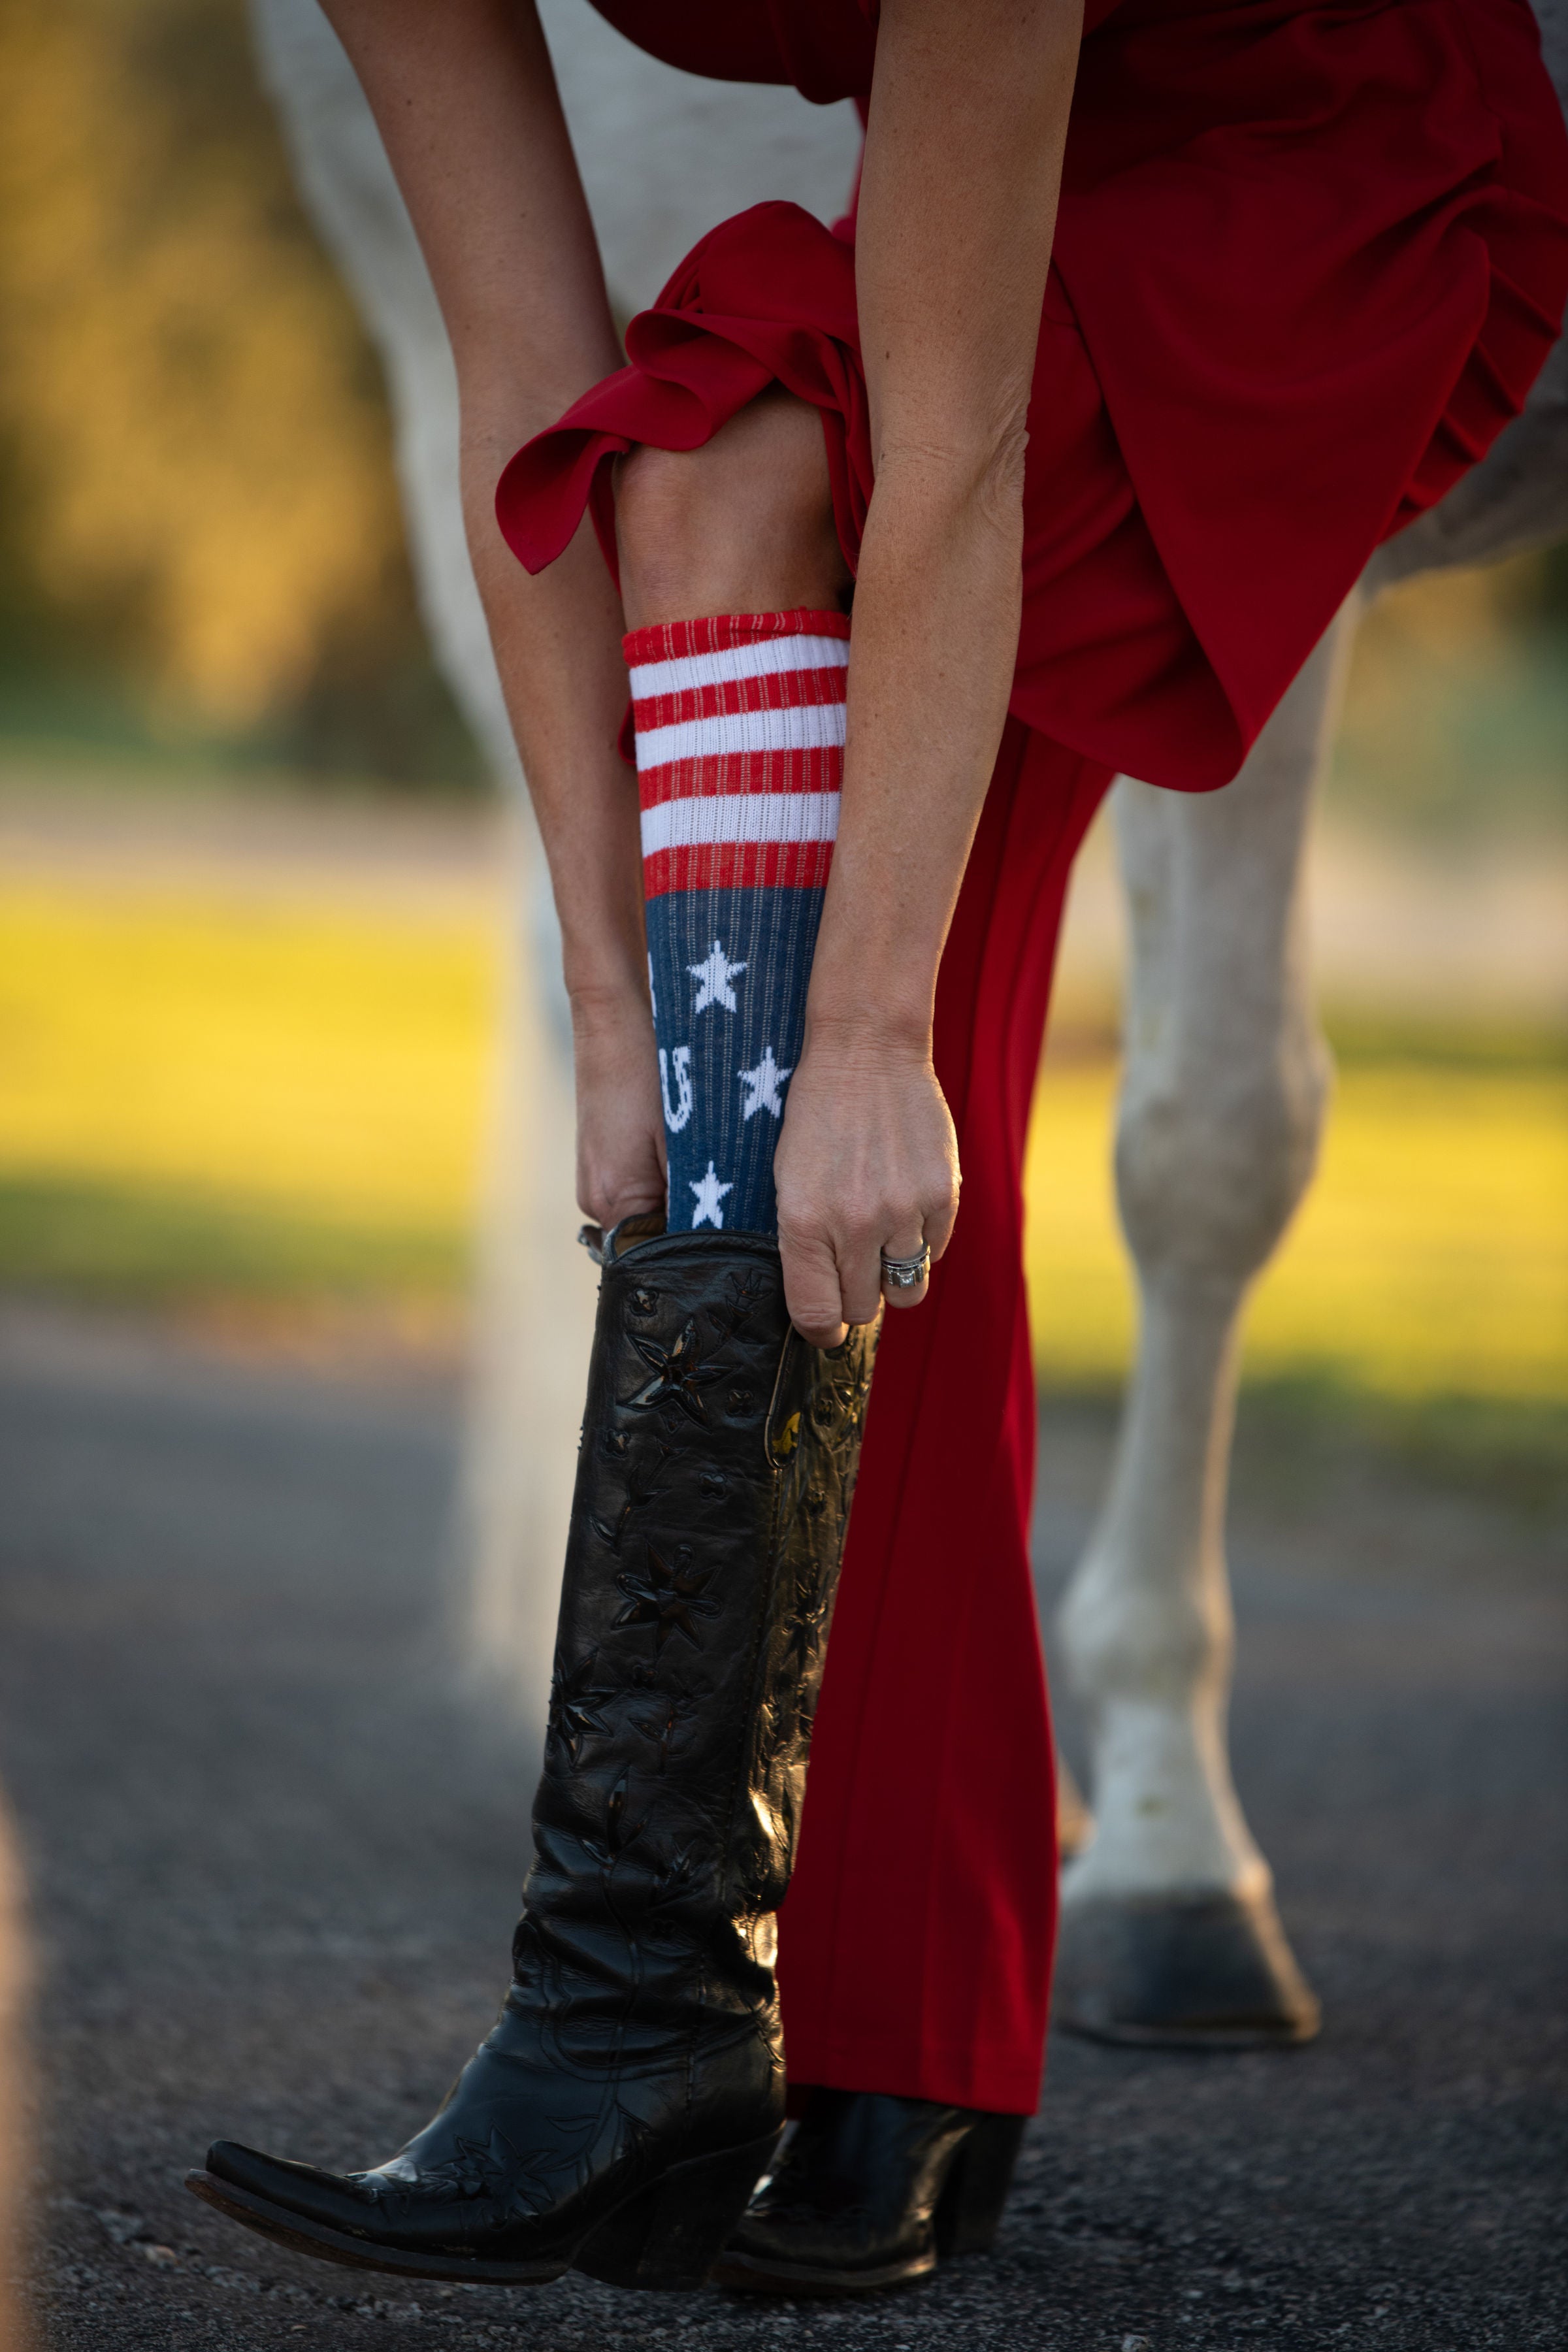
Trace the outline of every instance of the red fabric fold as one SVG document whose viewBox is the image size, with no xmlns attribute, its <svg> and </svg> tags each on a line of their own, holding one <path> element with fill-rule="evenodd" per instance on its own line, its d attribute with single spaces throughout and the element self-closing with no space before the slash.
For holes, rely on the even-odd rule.
<svg viewBox="0 0 1568 2352">
<path fill-rule="evenodd" d="M 919 1312 L 886 1316 L 817 1717 L 797 1868 L 780 1917 L 780 1975 L 791 2083 L 888 2092 L 999 2112 L 1033 2113 L 1039 2094 L 1057 1911 L 1053 1752 L 1029 1554 L 1037 1412 L 1022 1260 L 1024 1152 L 1058 934 L 1073 857 L 1110 778 L 1013 722 L 1006 727 L 939 974 L 933 1039 L 934 1063 L 957 1129 L 965 1191 L 953 1236 Z"/>
</svg>

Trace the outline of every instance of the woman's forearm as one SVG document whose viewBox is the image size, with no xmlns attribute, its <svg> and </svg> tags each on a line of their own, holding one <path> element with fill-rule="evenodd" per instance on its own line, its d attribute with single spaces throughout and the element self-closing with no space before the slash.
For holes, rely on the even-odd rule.
<svg viewBox="0 0 1568 2352">
<path fill-rule="evenodd" d="M 418 236 L 451 341 L 461 404 L 463 504 L 469 548 L 511 721 L 541 828 L 562 923 L 578 1073 L 578 1200 L 588 1214 L 608 1224 L 664 1199 L 663 1139 L 647 989 L 636 787 L 616 748 L 626 693 L 619 602 L 587 530 L 543 578 L 531 580 L 504 546 L 494 514 L 494 486 L 512 452 L 622 362 L 593 233 L 533 0 L 322 0 L 361 77 Z"/>
<path fill-rule="evenodd" d="M 855 607 L 846 761 L 838 835 L 814 968 L 808 1015 L 814 1033 L 831 1028 L 922 1048 L 929 1039 L 937 969 L 1005 718 L 1020 618 L 1021 487 L 1009 462 L 985 467 L 927 457 L 892 465 L 879 475 L 866 530 Z"/>
<path fill-rule="evenodd" d="M 500 467 L 492 443 L 465 445 L 465 494 L 476 574 L 549 863 L 563 936 L 564 978 L 572 1005 L 577 1100 L 577 1199 L 584 1212 L 605 1226 L 660 1208 L 666 1197 L 666 1171 L 647 972 L 637 789 L 616 742 L 626 696 L 619 603 L 588 525 L 545 576 L 531 580 L 504 546 L 494 525 L 492 487 Z"/>
<path fill-rule="evenodd" d="M 324 0 L 365 89 L 426 259 L 453 349 L 461 403 L 463 499 L 468 542 L 506 698 L 542 831 L 564 934 L 568 986 L 583 1005 L 645 993 L 635 789 L 615 745 L 626 692 L 619 603 L 588 533 L 542 578 L 531 580 L 502 543 L 493 509 L 495 483 L 511 454 L 621 361 L 593 233 L 536 13 L 521 0 Z"/>
<path fill-rule="evenodd" d="M 493 514 L 493 483 L 500 469 L 491 443 L 465 446 L 465 493 L 472 558 L 505 696 L 545 851 L 562 928 L 565 984 L 578 1014 L 626 1001 L 647 1003 L 646 957 L 637 794 L 634 776 L 620 756 L 616 740 L 626 700 L 620 605 L 588 524 L 556 564 L 537 580 L 529 577 L 501 541 Z"/>
<path fill-rule="evenodd" d="M 856 593 L 841 815 L 810 1001 L 814 1033 L 829 1024 L 921 1044 L 928 1037 L 936 969 L 1005 716 L 1019 631 L 1025 431 L 1083 12 L 1077 0 L 883 0 L 857 239 L 857 279 L 876 474 Z"/>
</svg>

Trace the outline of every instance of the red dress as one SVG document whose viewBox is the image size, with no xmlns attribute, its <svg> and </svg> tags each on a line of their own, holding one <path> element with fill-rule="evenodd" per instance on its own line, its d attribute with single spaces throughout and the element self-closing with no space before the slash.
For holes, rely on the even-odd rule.
<svg viewBox="0 0 1568 2352">
<path fill-rule="evenodd" d="M 782 1921 L 781 1962 L 792 2078 L 1025 2112 L 1036 2105 L 1048 1986 L 1055 1876 L 1050 1746 L 1026 1553 L 1035 1412 L 1021 1271 L 1023 1142 L 1068 867 L 1113 772 L 1186 790 L 1226 782 L 1379 542 L 1442 497 L 1518 411 L 1558 331 L 1568 290 L 1568 141 L 1523 0 L 1089 0 L 1029 416 L 1022 627 L 1009 723 L 938 984 L 936 1063 L 959 1129 L 964 1204 L 928 1305 L 887 1324 L 815 1742 L 801 1860 Z M 778 381 L 822 413 L 840 538 L 853 565 L 872 482 L 858 340 L 852 221 L 830 232 L 794 205 L 763 204 L 711 231 L 626 335 L 629 362 L 513 458 L 497 497 L 502 530 L 531 571 L 562 552 L 589 501 L 614 568 L 607 458 L 635 442 L 695 447 L 767 384 Z M 873 0 L 596 0 L 602 15 L 668 62 L 722 79 L 792 83 L 815 100 L 868 97 L 877 46 Z"/>
</svg>

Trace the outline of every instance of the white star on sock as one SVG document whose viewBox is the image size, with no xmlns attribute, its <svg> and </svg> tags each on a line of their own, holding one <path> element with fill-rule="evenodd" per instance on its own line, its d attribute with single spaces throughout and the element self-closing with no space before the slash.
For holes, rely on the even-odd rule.
<svg viewBox="0 0 1568 2352">
<path fill-rule="evenodd" d="M 782 1118 L 784 1108 L 780 1091 L 793 1068 L 778 1066 L 771 1045 L 767 1046 L 754 1069 L 739 1071 L 737 1075 L 747 1094 L 742 1105 L 742 1118 L 749 1120 L 759 1110 L 765 1109 L 777 1119 Z"/>
<path fill-rule="evenodd" d="M 723 1223 L 723 1214 L 720 1204 L 722 1199 L 733 1187 L 732 1183 L 721 1182 L 717 1179 L 714 1163 L 710 1160 L 705 1176 L 699 1181 L 690 1181 L 690 1188 L 696 1196 L 697 1204 L 692 1222 L 693 1230 L 706 1222 L 721 1230 Z"/>
<path fill-rule="evenodd" d="M 718 1003 L 731 1011 L 737 1010 L 737 1002 L 731 982 L 747 970 L 746 962 L 730 963 L 719 940 L 715 940 L 709 956 L 700 963 L 689 965 L 687 969 L 700 983 L 693 1008 L 694 1016 L 711 1003 Z"/>
</svg>

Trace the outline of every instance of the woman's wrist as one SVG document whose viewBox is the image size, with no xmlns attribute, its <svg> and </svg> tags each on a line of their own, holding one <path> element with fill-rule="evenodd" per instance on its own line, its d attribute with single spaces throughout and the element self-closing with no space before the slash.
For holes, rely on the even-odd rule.
<svg viewBox="0 0 1568 2352">
<path fill-rule="evenodd" d="M 651 1021 L 651 1003 L 645 975 L 635 970 L 618 974 L 610 974 L 567 983 L 567 995 L 574 1030 L 580 1035 L 623 1028 L 629 1024 L 647 1026 Z"/>
<path fill-rule="evenodd" d="M 931 1011 L 903 1010 L 882 1002 L 855 1003 L 819 1002 L 808 1000 L 805 1022 L 805 1046 L 836 1054 L 848 1061 L 885 1062 L 888 1058 L 929 1060 L 931 1049 Z"/>
<path fill-rule="evenodd" d="M 936 966 L 925 954 L 910 956 L 907 941 L 900 951 L 879 952 L 854 916 L 863 911 L 851 906 L 847 922 L 842 894 L 837 906 L 829 906 L 819 935 L 805 1011 L 806 1041 L 854 1054 L 930 1055 Z"/>
</svg>

